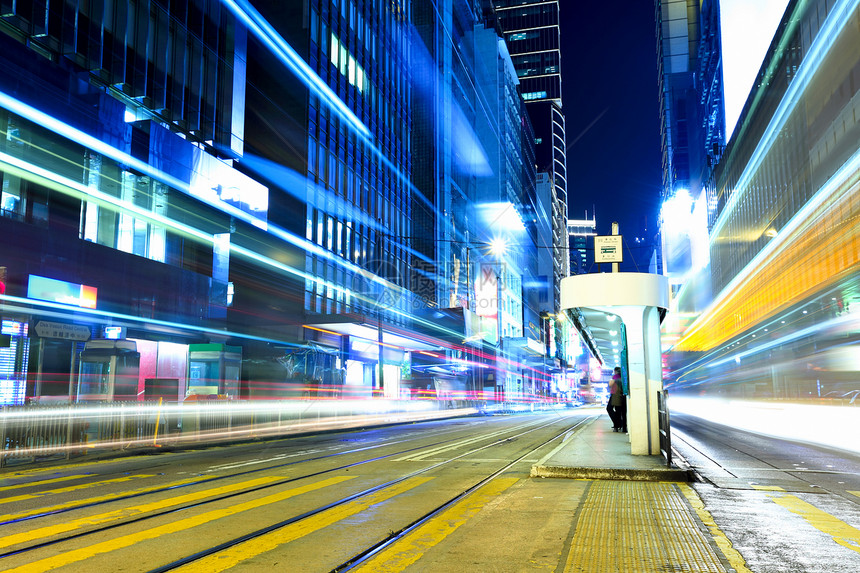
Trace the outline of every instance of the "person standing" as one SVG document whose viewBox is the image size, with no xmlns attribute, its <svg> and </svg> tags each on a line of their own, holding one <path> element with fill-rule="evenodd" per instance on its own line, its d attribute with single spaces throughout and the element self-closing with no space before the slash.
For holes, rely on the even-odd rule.
<svg viewBox="0 0 860 573">
<path fill-rule="evenodd" d="M 609 384 L 610 397 L 607 406 L 607 410 L 613 423 L 613 431 L 627 433 L 626 408 L 626 398 L 623 391 L 621 368 L 616 366 Z"/>
</svg>

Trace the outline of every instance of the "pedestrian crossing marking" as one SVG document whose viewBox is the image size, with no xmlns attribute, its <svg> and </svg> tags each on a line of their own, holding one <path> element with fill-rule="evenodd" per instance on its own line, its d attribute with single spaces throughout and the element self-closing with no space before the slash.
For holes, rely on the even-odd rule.
<svg viewBox="0 0 860 573">
<path fill-rule="evenodd" d="M 0 523 L 20 519 L 34 515 L 46 513 L 50 513 L 82 506 L 140 494 L 179 487 L 201 481 L 216 479 L 217 475 L 191 478 L 150 487 L 118 492 L 96 497 L 70 501 L 66 503 L 45 507 L 36 508 L 26 511 L 14 514 L 0 515 Z"/>
<path fill-rule="evenodd" d="M 40 486 L 48 484 L 78 479 L 82 479 L 93 474 L 79 474 L 77 475 L 65 476 L 56 478 L 20 483 L 12 485 L 0 487 L 0 492 L 29 487 Z"/>
<path fill-rule="evenodd" d="M 353 476 L 335 477 L 256 499 L 171 522 L 166 524 L 84 547 L 27 564 L 8 570 L 17 573 L 40 573 L 85 560 L 95 556 L 131 546 L 142 541 L 153 539 L 166 535 L 185 531 L 194 527 L 270 504 L 280 502 L 295 496 L 338 484 L 353 479 Z"/>
<path fill-rule="evenodd" d="M 0 504 L 17 502 L 31 499 L 35 499 L 50 495 L 64 493 L 111 484 L 121 483 L 137 479 L 155 477 L 152 475 L 139 474 L 112 479 L 66 487 L 52 490 L 47 490 L 31 494 L 26 494 L 0 499 Z"/>
<path fill-rule="evenodd" d="M 779 486 L 765 486 L 761 485 L 751 484 L 751 485 L 754 490 L 763 491 L 785 492 L 785 489 Z"/>
<path fill-rule="evenodd" d="M 131 506 L 54 525 L 42 527 L 17 534 L 7 535 L 0 537 L 0 548 L 36 540 L 40 540 L 86 527 L 105 523 L 160 510 L 178 505 L 233 492 L 247 488 L 252 488 L 283 479 L 283 477 L 270 476 L 178 496 L 167 499 L 136 506 Z"/>
</svg>

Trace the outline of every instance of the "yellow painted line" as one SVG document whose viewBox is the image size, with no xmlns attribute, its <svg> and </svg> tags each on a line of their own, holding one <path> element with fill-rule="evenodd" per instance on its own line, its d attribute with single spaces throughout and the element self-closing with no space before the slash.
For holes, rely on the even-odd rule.
<svg viewBox="0 0 860 573">
<path fill-rule="evenodd" d="M 72 464 L 66 464 L 17 470 L 10 473 L 8 477 L 18 477 L 36 474 L 51 473 L 57 473 L 60 471 L 65 471 L 80 468 L 117 463 L 117 459 L 107 459 L 103 460 L 85 461 Z"/>
<path fill-rule="evenodd" d="M 136 506 L 131 506 L 58 524 L 39 528 L 11 535 L 0 536 L 0 548 L 36 540 L 40 540 L 71 531 L 163 509 L 211 497 L 261 485 L 279 480 L 284 477 L 273 477 L 260 478 L 226 486 L 191 493 L 167 499 Z"/>
<path fill-rule="evenodd" d="M 860 497 L 860 491 L 848 491 L 846 492 L 855 496 Z"/>
<path fill-rule="evenodd" d="M 91 476 L 91 474 L 81 474 L 77 475 L 65 476 L 57 478 L 20 483 L 13 485 L 0 487 L 0 491 L 6 491 L 28 487 L 45 485 L 47 484 L 73 480 Z"/>
<path fill-rule="evenodd" d="M 136 495 L 140 494 L 168 488 L 176 487 L 203 480 L 208 480 L 213 479 L 217 476 L 196 476 L 192 478 L 155 486 L 113 493 L 102 496 L 71 501 L 69 502 L 52 506 L 37 508 L 20 513 L 12 514 L 0 515 L 0 522 L 9 521 L 43 513 L 47 513 L 115 499 L 131 495 Z"/>
<path fill-rule="evenodd" d="M 808 503 L 793 495 L 776 496 L 769 496 L 777 504 L 802 517 L 812 526 L 833 538 L 834 542 L 853 551 L 860 553 L 860 530 L 848 524 L 834 516 Z"/>
<path fill-rule="evenodd" d="M 756 490 L 763 491 L 785 492 L 786 490 L 784 488 L 777 486 L 768 486 L 756 485 L 752 485 L 752 488 Z"/>
<path fill-rule="evenodd" d="M 433 478 L 421 477 L 414 477 L 394 486 L 379 491 L 371 495 L 340 506 L 335 507 L 275 531 L 259 538 L 247 541 L 220 552 L 198 560 L 178 569 L 184 573 L 215 573 L 236 566 L 242 562 L 331 525 L 427 482 Z"/>
<path fill-rule="evenodd" d="M 111 484 L 122 483 L 136 479 L 153 477 L 153 475 L 140 474 L 96 482 L 85 484 L 81 484 L 64 488 L 49 490 L 32 494 L 27 494 L 0 499 L 0 504 L 9 503 L 38 498 L 50 495 L 64 493 Z"/>
<path fill-rule="evenodd" d="M 182 531 L 216 520 L 270 504 L 282 501 L 298 495 L 338 484 L 354 478 L 349 476 L 331 478 L 275 494 L 259 498 L 225 508 L 214 510 L 198 515 L 178 520 L 174 522 L 85 547 L 37 561 L 9 570 L 13 572 L 28 573 L 44 572 L 91 558 L 97 555 L 129 547 L 139 542 Z"/>
<path fill-rule="evenodd" d="M 729 563 L 738 573 L 753 573 L 746 566 L 744 557 L 733 547 L 731 542 L 725 534 L 720 529 L 715 522 L 710 512 L 705 509 L 704 503 L 695 491 L 687 484 L 681 482 L 678 486 L 685 497 L 696 513 L 700 521 L 706 526 L 714 541 Z"/>
<path fill-rule="evenodd" d="M 498 478 L 478 489 L 462 500 L 428 521 L 382 551 L 377 555 L 354 570 L 376 573 L 402 571 L 420 559 L 424 553 L 441 542 L 477 513 L 487 504 L 518 481 L 518 478 Z"/>
</svg>

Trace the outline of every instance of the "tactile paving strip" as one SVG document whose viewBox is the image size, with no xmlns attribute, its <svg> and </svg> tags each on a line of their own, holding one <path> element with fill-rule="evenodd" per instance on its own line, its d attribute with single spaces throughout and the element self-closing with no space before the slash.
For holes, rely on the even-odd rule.
<svg viewBox="0 0 860 573">
<path fill-rule="evenodd" d="M 593 481 L 581 509 L 566 566 L 564 571 L 596 573 L 621 572 L 626 573 L 691 572 L 726 573 L 726 569 L 705 536 L 679 490 L 671 483 L 649 482 L 614 481 Z"/>
</svg>

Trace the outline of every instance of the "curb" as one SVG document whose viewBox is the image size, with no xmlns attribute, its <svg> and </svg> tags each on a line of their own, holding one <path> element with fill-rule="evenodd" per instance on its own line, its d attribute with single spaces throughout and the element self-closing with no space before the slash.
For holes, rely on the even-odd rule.
<svg viewBox="0 0 860 573">
<path fill-rule="evenodd" d="M 605 480 L 645 481 L 673 481 L 688 482 L 693 481 L 689 471 L 675 468 L 655 469 L 605 468 L 553 466 L 533 465 L 530 472 L 530 477 Z"/>
</svg>

